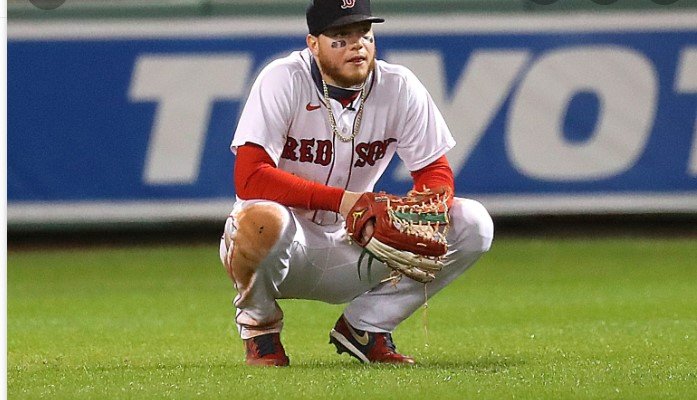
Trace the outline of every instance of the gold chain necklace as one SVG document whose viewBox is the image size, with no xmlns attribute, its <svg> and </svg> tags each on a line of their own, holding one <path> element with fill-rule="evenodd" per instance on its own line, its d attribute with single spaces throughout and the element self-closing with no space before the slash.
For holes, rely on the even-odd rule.
<svg viewBox="0 0 697 400">
<path fill-rule="evenodd" d="M 361 89 L 360 98 L 360 104 L 356 115 L 352 132 L 350 136 L 344 136 L 339 132 L 335 118 L 333 114 L 327 85 L 323 79 L 322 80 L 324 99 L 327 107 L 329 119 L 333 134 L 339 138 L 343 142 L 350 142 L 353 140 L 360 130 L 364 104 L 366 95 L 365 94 L 365 86 Z"/>
</svg>

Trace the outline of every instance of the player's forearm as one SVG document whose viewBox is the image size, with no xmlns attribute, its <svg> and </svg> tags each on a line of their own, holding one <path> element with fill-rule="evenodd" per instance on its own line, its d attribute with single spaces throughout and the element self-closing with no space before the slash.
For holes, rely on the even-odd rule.
<svg viewBox="0 0 697 400">
<path fill-rule="evenodd" d="M 243 199 L 262 199 L 274 201 L 287 206 L 308 209 L 318 209 L 339 212 L 340 206 L 344 193 L 343 189 L 328 186 L 302 178 L 276 168 L 273 162 L 264 149 L 257 145 L 247 144 L 237 148 L 237 157 L 235 165 L 235 187 L 237 196 Z"/>
<path fill-rule="evenodd" d="M 269 166 L 260 168 L 251 176 L 245 180 L 244 188 L 236 193 L 242 199 L 262 199 L 271 200 L 287 206 L 308 209 L 318 209 L 338 212 L 344 190 L 327 186 L 301 178 L 273 167 Z"/>
</svg>

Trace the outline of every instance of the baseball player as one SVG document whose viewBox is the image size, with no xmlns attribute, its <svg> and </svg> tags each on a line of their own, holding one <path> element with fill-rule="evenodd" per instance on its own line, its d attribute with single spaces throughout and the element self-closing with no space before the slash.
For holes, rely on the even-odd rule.
<svg viewBox="0 0 697 400">
<path fill-rule="evenodd" d="M 329 334 L 338 353 L 346 352 L 363 362 L 413 364 L 415 359 L 397 352 L 390 333 L 424 303 L 424 284 L 411 279 L 389 279 L 393 274 L 386 264 L 377 262 L 359 278 L 356 268 L 363 249 L 347 238 L 345 219 L 361 194 L 370 192 L 396 153 L 412 173 L 414 187 L 452 196 L 455 192 L 453 174 L 445 155 L 455 144 L 447 125 L 424 86 L 407 68 L 375 59 L 376 43 L 371 24 L 385 21 L 371 15 L 370 0 L 315 0 L 307 7 L 307 48 L 272 62 L 261 71 L 252 87 L 230 146 L 236 156 L 234 178 L 237 200 L 225 225 L 219 255 L 236 289 L 236 323 L 246 348 L 247 365 L 289 366 L 289 360 L 280 339 L 284 315 L 276 299 L 311 299 L 331 303 L 349 303 Z M 492 245 L 493 223 L 484 206 L 473 200 L 450 197 L 448 247 L 442 270 L 425 287 L 431 297 L 469 268 Z M 370 238 L 373 227 L 368 224 L 363 234 Z"/>
</svg>

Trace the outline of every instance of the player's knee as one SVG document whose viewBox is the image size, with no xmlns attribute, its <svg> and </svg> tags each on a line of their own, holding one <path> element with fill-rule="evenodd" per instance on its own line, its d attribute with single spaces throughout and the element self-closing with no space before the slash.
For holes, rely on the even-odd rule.
<svg viewBox="0 0 697 400">
<path fill-rule="evenodd" d="M 279 241 L 285 228 L 287 227 L 290 216 L 284 207 L 274 203 L 256 203 L 246 208 L 239 213 L 237 217 L 237 228 L 234 239 L 236 250 L 240 252 L 242 256 L 250 260 L 261 262 Z"/>
<path fill-rule="evenodd" d="M 251 278 L 261 263 L 273 250 L 276 245 L 280 241 L 288 227 L 290 216 L 286 208 L 276 203 L 266 202 L 253 204 L 239 212 L 234 219 L 234 232 L 230 234 L 225 233 L 222 240 L 226 240 L 225 234 L 229 235 L 230 241 L 228 259 L 226 266 L 232 278 L 239 284 L 245 285 Z"/>
<path fill-rule="evenodd" d="M 457 209 L 453 209 L 452 217 L 457 219 L 454 223 L 460 227 L 461 232 L 459 242 L 462 249 L 471 252 L 486 252 L 490 249 L 494 233 L 494 227 L 492 219 L 485 207 L 476 200 L 456 198 L 454 205 Z"/>
</svg>

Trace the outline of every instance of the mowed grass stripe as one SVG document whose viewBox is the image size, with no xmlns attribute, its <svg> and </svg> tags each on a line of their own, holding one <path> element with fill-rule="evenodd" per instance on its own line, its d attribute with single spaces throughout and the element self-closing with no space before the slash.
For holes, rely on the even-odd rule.
<svg viewBox="0 0 697 400">
<path fill-rule="evenodd" d="M 553 240 L 508 238 L 495 241 L 493 248 L 477 265 L 430 301 L 426 315 L 421 309 L 394 332 L 398 350 L 415 356 L 420 365 L 409 368 L 363 365 L 345 355 L 339 356 L 328 343 L 328 333 L 343 307 L 307 301 L 281 300 L 286 317 L 283 340 L 291 359 L 290 369 L 260 369 L 243 366 L 243 348 L 232 323 L 234 290 L 217 258 L 217 246 L 105 248 L 91 248 L 60 251 L 10 251 L 8 259 L 8 396 L 13 399 L 162 398 L 358 398 L 603 398 L 697 398 L 697 242 L 693 239 L 637 239 Z"/>
</svg>

